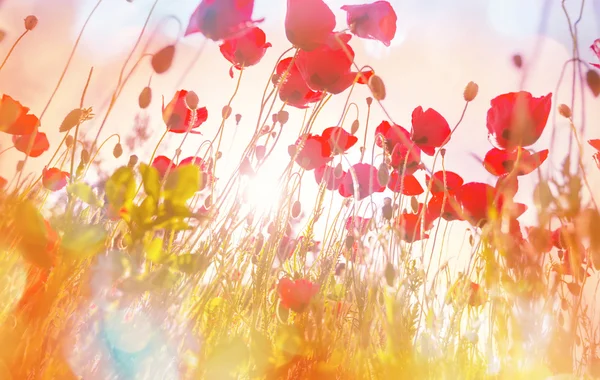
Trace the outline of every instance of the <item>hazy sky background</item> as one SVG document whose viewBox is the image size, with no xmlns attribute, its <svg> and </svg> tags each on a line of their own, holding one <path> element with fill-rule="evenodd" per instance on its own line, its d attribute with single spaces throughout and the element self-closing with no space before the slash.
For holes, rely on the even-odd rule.
<svg viewBox="0 0 600 380">
<path fill-rule="evenodd" d="M 398 33 L 390 49 L 375 41 L 351 40 L 358 65 L 372 65 L 386 83 L 388 96 L 384 103 L 397 123 L 409 129 L 411 112 L 418 105 L 435 108 L 454 126 L 463 108 L 462 90 L 471 79 L 479 84 L 480 92 L 448 146 L 446 169 L 458 172 L 468 181 L 496 182 L 471 155 L 482 157 L 491 148 L 484 123 L 490 100 L 501 93 L 519 90 L 522 73 L 511 62 L 512 54 L 519 53 L 531 67 L 523 88 L 539 97 L 555 90 L 563 64 L 570 58 L 571 38 L 559 1 L 533 0 L 391 0 L 398 15 Z M 23 40 L 0 76 L 0 93 L 10 94 L 38 113 L 43 109 L 58 79 L 75 40 L 96 0 L 6 0 L 0 12 L 0 26 L 8 32 L 0 47 L 2 57 L 22 30 L 22 19 L 29 14 L 38 15 L 39 26 Z M 85 106 L 94 106 L 97 119 L 84 125 L 95 133 L 104 113 L 103 107 L 114 89 L 120 69 L 136 39 L 154 0 L 104 0 L 87 27 L 65 80 L 42 122 L 42 128 L 54 143 L 59 142 L 58 126 L 67 113 L 78 106 L 80 94 L 91 66 L 95 69 Z M 153 135 L 143 149 L 133 152 L 125 151 L 120 164 L 126 164 L 128 154 L 134 153 L 147 158 L 164 130 L 160 111 L 161 95 L 168 101 L 177 89 L 195 90 L 209 111 L 209 121 L 201 127 L 204 136 L 190 136 L 184 145 L 184 154 L 192 154 L 205 138 L 212 138 L 220 122 L 220 112 L 234 89 L 235 80 L 228 77 L 229 63 L 220 54 L 216 43 L 208 41 L 201 58 L 179 88 L 178 82 L 204 40 L 199 34 L 180 39 L 173 68 L 166 74 L 152 77 L 154 96 L 150 109 L 140 112 L 137 105 L 138 93 L 148 82 L 152 70 L 146 59 L 127 85 L 101 137 L 117 132 L 125 136 L 132 130 L 136 113 L 149 116 Z M 256 0 L 255 18 L 266 17 L 263 27 L 272 46 L 260 64 L 245 71 L 240 91 L 233 103 L 233 112 L 244 115 L 240 127 L 228 122 L 224 141 L 231 143 L 231 154 L 225 146 L 222 167 L 232 168 L 237 161 L 236 151 L 245 145 L 254 130 L 260 96 L 278 55 L 290 46 L 284 35 L 285 0 Z M 178 34 L 179 26 L 170 16 L 178 17 L 184 30 L 198 0 L 160 0 L 150 21 L 150 32 L 161 24 L 150 45 L 152 52 L 173 41 Z M 600 35 L 600 0 L 586 1 L 579 29 L 580 51 L 585 60 L 595 60 L 588 46 Z M 275 162 L 268 169 L 277 174 L 288 161 L 287 146 L 293 143 L 301 124 L 303 111 L 291 110 L 291 120 L 285 128 Z M 588 137 L 600 137 L 600 106 L 585 88 L 585 120 Z M 316 132 L 336 124 L 348 91 L 333 98 L 317 121 Z M 551 152 L 554 163 L 563 160 L 569 125 L 557 116 L 557 147 Z M 553 98 L 553 111 L 559 103 L 570 103 L 571 73 L 569 68 L 558 92 Z M 326 0 L 338 17 L 338 31 L 347 27 L 341 5 L 363 3 L 355 0 Z M 364 131 L 365 112 L 364 99 L 370 92 L 362 85 L 351 96 L 361 107 L 361 137 Z M 171 135 L 159 149 L 159 154 L 172 155 L 182 136 Z M 385 117 L 376 107 L 371 116 L 368 146 L 372 145 L 374 127 Z M 552 117 L 545 133 L 532 148 L 537 150 L 549 147 L 552 125 Z M 2 157 L 2 173 L 12 173 L 17 153 Z M 521 180 L 520 200 L 527 201 L 533 175 Z M 566 4 L 571 18 L 576 20 L 581 1 L 567 0 Z M 592 183 L 599 183 L 597 170 L 591 167 L 591 147 L 584 146 L 592 174 Z M 30 169 L 40 168 L 53 152 L 31 161 Z M 311 174 L 306 176 L 311 184 L 302 188 L 309 194 L 317 189 Z M 359 152 L 356 146 L 348 157 L 355 162 Z M 577 125 L 581 120 L 581 111 L 579 105 L 575 109 Z M 538 34 L 545 13 L 545 31 Z M 348 117 L 345 127 L 349 129 L 353 117 Z M 534 56 L 535 45 L 540 47 L 538 56 Z M 417 177 L 423 184 L 424 176 L 421 172 Z M 140 54 L 139 48 L 134 55 L 134 62 Z M 3 146 L 9 142 L 0 139 Z"/>
</svg>

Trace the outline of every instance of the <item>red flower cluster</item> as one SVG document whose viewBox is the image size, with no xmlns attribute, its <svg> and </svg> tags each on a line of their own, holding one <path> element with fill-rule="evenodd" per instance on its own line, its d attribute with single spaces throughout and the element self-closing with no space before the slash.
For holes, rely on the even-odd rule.
<svg viewBox="0 0 600 380">
<path fill-rule="evenodd" d="M 16 149 L 32 157 L 38 157 L 49 149 L 49 142 L 45 133 L 39 131 L 40 120 L 34 115 L 29 114 L 29 109 L 8 95 L 3 95 L 0 101 L 0 131 L 12 135 L 12 140 Z"/>
<path fill-rule="evenodd" d="M 319 173 L 315 173 L 318 183 L 322 178 L 326 170 L 325 166 L 332 161 L 334 155 L 343 154 L 358 142 L 358 138 L 350 134 L 340 127 L 331 127 L 324 130 L 321 135 L 306 134 L 302 136 L 297 140 L 295 145 L 290 145 L 289 150 L 290 156 L 295 159 L 296 163 L 306 170 L 319 169 Z"/>
<path fill-rule="evenodd" d="M 312 299 L 319 291 L 319 286 L 305 279 L 292 280 L 288 278 L 283 278 L 279 280 L 278 287 L 278 293 L 280 298 L 281 304 L 284 308 L 290 309 L 298 313 L 305 311 Z"/>
</svg>

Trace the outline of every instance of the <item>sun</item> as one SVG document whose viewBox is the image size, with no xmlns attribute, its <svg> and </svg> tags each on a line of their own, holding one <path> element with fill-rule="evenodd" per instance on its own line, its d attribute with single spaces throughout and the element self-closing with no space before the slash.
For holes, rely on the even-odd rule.
<svg viewBox="0 0 600 380">
<path fill-rule="evenodd" d="M 256 216 L 266 216 L 276 211 L 283 196 L 281 186 L 277 181 L 275 176 L 269 175 L 269 172 L 258 173 L 248 178 L 243 191 L 243 207 L 247 209 L 248 212 L 252 213 Z"/>
</svg>

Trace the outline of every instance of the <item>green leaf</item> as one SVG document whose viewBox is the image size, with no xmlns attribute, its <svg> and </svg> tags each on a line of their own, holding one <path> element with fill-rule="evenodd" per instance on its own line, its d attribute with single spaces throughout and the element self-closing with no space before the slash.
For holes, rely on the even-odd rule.
<svg viewBox="0 0 600 380">
<path fill-rule="evenodd" d="M 132 169 L 128 167 L 121 167 L 115 171 L 109 180 L 106 182 L 105 189 L 106 196 L 110 204 L 120 207 L 132 201 L 135 196 L 136 190 L 136 183 L 134 173 Z"/>
<path fill-rule="evenodd" d="M 105 242 L 108 235 L 105 229 L 102 225 L 75 225 L 71 230 L 67 231 L 63 237 L 61 245 L 64 251 L 64 256 L 73 259 L 82 260 L 93 256 L 102 251 L 105 247 Z"/>
<path fill-rule="evenodd" d="M 209 259 L 205 255 L 197 254 L 191 254 L 183 254 L 178 256 L 174 256 L 173 261 L 173 266 L 177 269 L 182 272 L 190 275 L 195 274 L 199 274 L 205 271 L 208 267 L 210 263 Z"/>
<path fill-rule="evenodd" d="M 81 182 L 76 182 L 68 185 L 67 188 L 67 192 L 85 203 L 92 206 L 100 206 L 101 203 L 94 193 L 92 189 L 88 184 Z"/>
<path fill-rule="evenodd" d="M 140 172 L 142 176 L 144 189 L 145 193 L 158 201 L 160 194 L 160 178 L 159 173 L 157 169 L 151 166 L 142 163 L 140 166 Z"/>
<path fill-rule="evenodd" d="M 147 259 L 154 263 L 158 263 L 162 261 L 163 255 L 163 238 L 156 238 L 149 242 L 146 246 L 146 255 Z"/>
<path fill-rule="evenodd" d="M 167 177 L 165 185 L 165 199 L 169 200 L 174 204 L 181 204 L 185 202 L 193 196 L 199 188 L 200 174 L 200 170 L 198 166 L 194 165 L 183 165 L 185 166 L 178 167 L 170 173 Z"/>
</svg>

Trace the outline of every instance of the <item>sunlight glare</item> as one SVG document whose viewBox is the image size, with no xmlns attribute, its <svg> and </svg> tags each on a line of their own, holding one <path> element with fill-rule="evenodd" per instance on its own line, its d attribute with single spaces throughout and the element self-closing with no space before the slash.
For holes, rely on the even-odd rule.
<svg viewBox="0 0 600 380">
<path fill-rule="evenodd" d="M 249 212 L 253 212 L 257 215 L 268 215 L 276 208 L 281 198 L 281 190 L 278 183 L 274 177 L 269 175 L 266 173 L 258 173 L 248 181 L 243 197 L 243 204 L 247 207 Z"/>
</svg>

